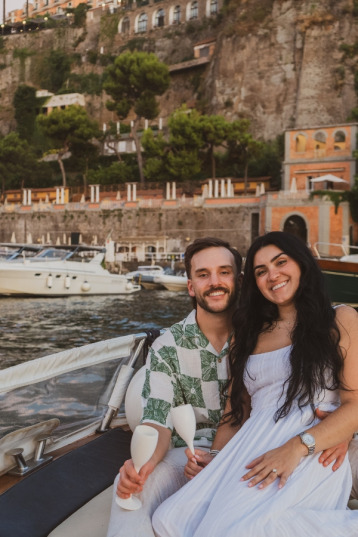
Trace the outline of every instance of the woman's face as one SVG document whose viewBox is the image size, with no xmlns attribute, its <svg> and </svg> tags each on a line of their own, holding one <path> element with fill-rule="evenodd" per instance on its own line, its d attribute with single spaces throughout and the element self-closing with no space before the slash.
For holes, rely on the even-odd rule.
<svg viewBox="0 0 358 537">
<path fill-rule="evenodd" d="M 292 303 L 300 283 L 301 271 L 299 264 L 275 245 L 269 245 L 262 248 L 255 254 L 253 267 L 257 286 L 260 291 L 265 298 L 278 306 L 285 306 Z"/>
</svg>

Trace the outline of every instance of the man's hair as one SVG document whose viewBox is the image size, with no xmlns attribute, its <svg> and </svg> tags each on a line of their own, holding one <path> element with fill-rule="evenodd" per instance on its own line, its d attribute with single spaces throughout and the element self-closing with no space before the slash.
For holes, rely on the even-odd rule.
<svg viewBox="0 0 358 537">
<path fill-rule="evenodd" d="M 231 252 L 234 257 L 237 274 L 238 276 L 241 272 L 242 264 L 242 258 L 239 252 L 235 248 L 231 247 L 229 243 L 225 241 L 218 238 L 212 237 L 205 237 L 203 238 L 198 238 L 186 248 L 184 259 L 185 267 L 188 279 L 192 278 L 191 277 L 191 261 L 194 255 L 199 252 L 205 249 L 213 247 L 221 247 L 225 248 Z"/>
</svg>

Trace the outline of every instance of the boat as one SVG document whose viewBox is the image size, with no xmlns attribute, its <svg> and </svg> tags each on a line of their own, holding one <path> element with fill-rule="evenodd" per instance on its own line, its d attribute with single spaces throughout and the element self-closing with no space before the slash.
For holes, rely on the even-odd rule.
<svg viewBox="0 0 358 537">
<path fill-rule="evenodd" d="M 333 304 L 345 304 L 350 305 L 356 308 L 358 307 L 358 247 L 339 244 L 316 242 L 312 250 L 316 256 L 319 265 L 324 275 L 329 295 Z M 323 256 L 321 253 L 322 250 L 331 251 L 335 249 L 339 256 Z M 347 253 L 352 251 L 357 253 Z"/>
<path fill-rule="evenodd" d="M 137 270 L 129 272 L 125 274 L 127 280 L 134 282 L 140 285 L 146 289 L 162 289 L 165 287 L 160 283 L 154 281 L 154 277 L 165 274 L 165 270 L 162 266 L 158 265 L 139 265 Z"/>
<path fill-rule="evenodd" d="M 28 258 L 32 257 L 38 253 L 42 248 L 42 246 L 29 244 L 9 243 L 0 243 L 0 261 L 5 260 L 9 261 L 18 258 Z"/>
<path fill-rule="evenodd" d="M 154 276 L 154 281 L 162 285 L 166 289 L 170 291 L 180 292 L 187 290 L 187 282 L 188 280 L 186 275 L 174 275 L 163 274 Z"/>
<path fill-rule="evenodd" d="M 19 254 L 14 258 L 0 260 L 0 295 L 13 296 L 30 296 L 57 297 L 79 295 L 103 295 L 128 294 L 141 290 L 140 285 L 128 281 L 125 276 L 111 273 L 102 266 L 105 254 L 105 248 L 79 245 L 75 246 L 44 246 L 32 257 L 23 256 Z"/>
<path fill-rule="evenodd" d="M 160 332 L 156 330 L 112 339 L 69 350 L 23 363 L 0 371 L 0 393 L 1 409 L 0 438 L 0 537 L 58 537 L 77 536 L 105 537 L 108 523 L 113 481 L 121 465 L 130 455 L 131 430 L 128 423 L 134 428 L 139 423 L 141 412 L 138 406 L 137 380 L 141 373 L 148 346 Z M 139 367 L 141 372 L 132 378 Z"/>
<path fill-rule="evenodd" d="M 130 455 L 131 433 L 140 420 L 141 412 L 138 402 L 144 379 L 143 364 L 150 345 L 160 331 L 148 331 L 139 334 L 120 337 L 68 350 L 17 365 L 0 371 L 0 397 L 1 407 L 0 440 L 0 537 L 106 537 L 114 480 L 119 468 Z M 348 506 L 358 509 L 358 502 L 354 500 Z"/>
</svg>

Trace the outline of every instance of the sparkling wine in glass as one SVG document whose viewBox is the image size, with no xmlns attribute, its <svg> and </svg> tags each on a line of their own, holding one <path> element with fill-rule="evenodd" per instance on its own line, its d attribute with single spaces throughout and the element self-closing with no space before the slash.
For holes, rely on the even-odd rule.
<svg viewBox="0 0 358 537">
<path fill-rule="evenodd" d="M 141 468 L 152 456 L 156 448 L 158 440 L 158 431 L 152 427 L 147 425 L 138 425 L 135 429 L 131 441 L 131 447 L 130 445 L 132 460 L 136 471 L 138 474 Z M 125 510 L 137 510 L 142 506 L 140 499 L 131 495 L 131 497 L 126 499 L 121 498 L 117 495 L 116 499 L 116 503 Z"/>
<path fill-rule="evenodd" d="M 186 443 L 188 447 L 194 456 L 194 447 L 193 443 L 196 430 L 196 421 L 194 412 L 193 408 L 191 404 L 186 404 L 175 407 L 171 409 L 171 415 L 174 426 L 177 432 L 180 436 Z"/>
</svg>

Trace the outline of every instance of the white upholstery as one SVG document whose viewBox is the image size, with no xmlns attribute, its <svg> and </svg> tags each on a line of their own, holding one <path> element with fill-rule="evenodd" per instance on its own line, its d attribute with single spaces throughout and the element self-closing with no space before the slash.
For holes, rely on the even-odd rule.
<svg viewBox="0 0 358 537">
<path fill-rule="evenodd" d="M 145 379 L 145 366 L 144 366 L 138 370 L 131 380 L 126 392 L 125 401 L 125 411 L 128 425 L 133 432 L 135 427 L 140 424 L 140 419 L 141 421 L 143 411 L 141 403 L 141 394 Z"/>
</svg>

